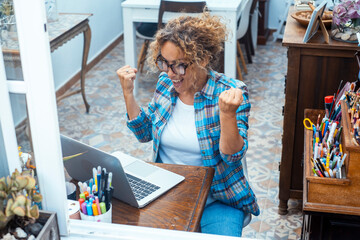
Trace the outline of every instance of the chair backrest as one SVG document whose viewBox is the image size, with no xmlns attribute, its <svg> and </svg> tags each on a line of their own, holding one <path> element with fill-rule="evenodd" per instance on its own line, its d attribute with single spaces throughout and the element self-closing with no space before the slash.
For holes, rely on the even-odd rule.
<svg viewBox="0 0 360 240">
<path fill-rule="evenodd" d="M 173 1 L 161 0 L 160 7 L 159 6 L 158 25 L 158 29 L 162 28 L 163 18 L 164 12 L 175 12 L 194 13 L 199 13 L 203 12 L 203 11 L 206 6 L 206 1 L 196 1 L 192 2 L 184 1 Z"/>
<path fill-rule="evenodd" d="M 250 12 L 253 1 L 254 0 L 247 0 L 244 7 L 241 12 L 240 18 L 240 22 L 237 31 L 237 39 L 239 39 L 243 37 L 247 31 L 249 24 L 250 16 Z"/>
<path fill-rule="evenodd" d="M 252 40 L 252 45 L 253 45 L 255 49 L 257 45 L 258 27 L 258 18 L 259 14 L 258 5 L 258 0 L 253 0 L 252 6 L 251 7 L 250 12 L 251 18 L 250 16 L 251 22 L 248 24 L 250 24 L 250 28 L 249 31 L 251 32 Z"/>
<path fill-rule="evenodd" d="M 251 16 L 254 12 L 256 8 L 258 0 L 253 0 L 252 3 L 250 10 L 250 11 Z"/>
</svg>

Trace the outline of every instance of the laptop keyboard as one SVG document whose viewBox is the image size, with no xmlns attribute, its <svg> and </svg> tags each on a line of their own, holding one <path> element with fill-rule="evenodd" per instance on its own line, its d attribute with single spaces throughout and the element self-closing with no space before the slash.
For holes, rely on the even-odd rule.
<svg viewBox="0 0 360 240">
<path fill-rule="evenodd" d="M 149 195 L 160 188 L 159 186 L 155 185 L 144 180 L 142 180 L 136 177 L 129 174 L 126 174 L 127 177 L 134 194 L 137 201 L 138 201 Z"/>
</svg>

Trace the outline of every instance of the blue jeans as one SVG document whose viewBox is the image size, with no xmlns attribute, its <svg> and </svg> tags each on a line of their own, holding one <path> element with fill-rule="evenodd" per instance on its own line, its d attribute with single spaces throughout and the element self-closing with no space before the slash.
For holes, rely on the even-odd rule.
<svg viewBox="0 0 360 240">
<path fill-rule="evenodd" d="M 215 201 L 205 207 L 200 224 L 201 224 L 201 232 L 204 233 L 231 236 L 241 237 L 242 233 L 243 224 L 244 216 L 245 216 L 243 211 L 239 209 L 234 208 L 219 201 Z"/>
</svg>

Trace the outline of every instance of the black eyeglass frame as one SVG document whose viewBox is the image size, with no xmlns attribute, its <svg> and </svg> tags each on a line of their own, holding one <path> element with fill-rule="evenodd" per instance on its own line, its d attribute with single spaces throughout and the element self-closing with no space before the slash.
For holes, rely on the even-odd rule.
<svg viewBox="0 0 360 240">
<path fill-rule="evenodd" d="M 175 74 L 183 76 L 186 74 L 186 70 L 189 65 L 191 65 L 191 63 L 189 64 L 181 63 L 177 63 L 169 64 L 169 62 L 160 54 L 159 54 L 155 61 L 156 66 L 157 66 L 160 71 L 168 72 L 170 67 L 171 69 Z M 177 70 L 176 71 L 176 66 L 183 66 L 184 68 L 184 74 L 179 74 Z M 165 63 L 167 67 L 167 69 L 166 70 L 160 67 L 158 62 L 161 61 Z"/>
</svg>

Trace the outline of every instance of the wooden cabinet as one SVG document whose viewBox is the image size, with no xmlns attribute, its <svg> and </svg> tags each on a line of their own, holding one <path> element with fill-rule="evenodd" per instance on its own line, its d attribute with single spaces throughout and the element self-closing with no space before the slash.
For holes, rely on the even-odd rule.
<svg viewBox="0 0 360 240">
<path fill-rule="evenodd" d="M 287 76 L 285 82 L 285 98 L 282 149 L 282 154 L 280 166 L 279 199 L 279 214 L 287 214 L 287 202 L 289 198 L 294 198 L 301 199 L 303 186 L 303 172 L 304 132 L 303 128 L 304 108 L 317 109 L 324 109 L 324 97 L 328 95 L 332 95 L 336 92 L 341 80 L 348 81 L 355 81 L 359 70 L 354 54 L 358 48 L 356 44 L 353 44 L 330 40 L 329 44 L 325 43 L 320 31 L 307 43 L 303 43 L 303 39 L 306 29 L 296 22 L 290 15 L 295 9 L 290 8 L 282 44 L 288 48 L 288 65 Z"/>
</svg>

